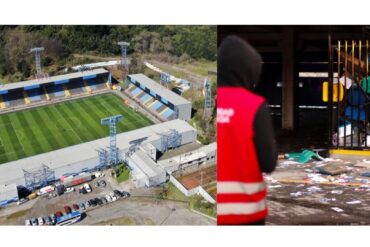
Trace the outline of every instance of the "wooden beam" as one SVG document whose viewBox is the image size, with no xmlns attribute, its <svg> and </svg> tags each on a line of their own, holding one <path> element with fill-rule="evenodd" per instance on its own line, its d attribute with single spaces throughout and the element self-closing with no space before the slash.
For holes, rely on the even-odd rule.
<svg viewBox="0 0 370 247">
<path fill-rule="evenodd" d="M 282 79 L 283 83 L 282 92 L 282 128 L 288 130 L 293 130 L 296 126 L 296 113 L 298 108 L 296 105 L 295 95 L 297 86 L 296 79 L 297 77 L 296 72 L 295 50 L 294 29 L 289 27 L 283 29 L 283 39 L 282 69 Z"/>
</svg>

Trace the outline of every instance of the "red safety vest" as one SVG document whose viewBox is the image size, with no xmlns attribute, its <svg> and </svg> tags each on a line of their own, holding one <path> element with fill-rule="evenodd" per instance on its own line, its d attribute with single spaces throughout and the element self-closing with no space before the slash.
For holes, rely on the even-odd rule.
<svg viewBox="0 0 370 247">
<path fill-rule="evenodd" d="M 218 100 L 217 105 L 217 173 L 217 221 L 219 225 L 230 224 L 247 224 L 262 220 L 266 217 L 267 213 L 266 200 L 265 200 L 267 191 L 259 165 L 253 138 L 254 138 L 253 125 L 256 112 L 264 102 L 263 98 L 256 95 L 241 87 L 219 87 L 217 91 L 217 96 Z"/>
</svg>

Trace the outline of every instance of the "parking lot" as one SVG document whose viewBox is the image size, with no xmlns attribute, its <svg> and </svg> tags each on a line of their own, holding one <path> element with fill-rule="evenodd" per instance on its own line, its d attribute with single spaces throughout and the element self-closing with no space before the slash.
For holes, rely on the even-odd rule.
<svg viewBox="0 0 370 247">
<path fill-rule="evenodd" d="M 76 186 L 74 191 L 55 197 L 41 196 L 22 205 L 13 205 L 7 208 L 0 210 L 0 224 L 5 225 L 24 225 L 26 219 L 48 216 L 59 211 L 65 215 L 64 206 L 68 206 L 73 209 L 72 205 L 91 200 L 91 199 L 104 197 L 115 190 L 131 192 L 132 197 L 120 198 L 116 201 L 87 208 L 86 213 L 82 216 L 82 220 L 76 224 L 81 225 L 121 225 L 144 224 L 148 225 L 173 224 L 193 224 L 202 225 L 215 224 L 215 222 L 205 217 L 190 211 L 186 203 L 166 201 L 156 199 L 156 194 L 159 188 L 147 188 L 135 189 L 133 183 L 129 180 L 119 185 L 111 175 L 108 169 L 104 177 L 98 178 L 89 182 L 92 188 L 92 192 L 85 194 L 78 193 L 80 185 Z M 93 184 L 98 180 L 103 180 L 107 183 L 105 187 L 97 187 Z"/>
</svg>

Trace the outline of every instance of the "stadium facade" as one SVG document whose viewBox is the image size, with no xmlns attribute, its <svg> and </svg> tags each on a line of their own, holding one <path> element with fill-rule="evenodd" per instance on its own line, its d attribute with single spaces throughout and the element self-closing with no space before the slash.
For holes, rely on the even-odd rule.
<svg viewBox="0 0 370 247">
<path fill-rule="evenodd" d="M 166 88 L 161 85 L 143 74 L 132 74 L 127 76 L 126 83 L 128 84 L 127 86 L 126 93 L 132 98 L 145 108 L 147 109 L 164 120 L 180 119 L 185 120 L 191 120 L 192 106 L 191 102 L 170 90 Z"/>
<path fill-rule="evenodd" d="M 119 150 L 120 159 L 128 163 L 132 171 L 132 178 L 137 181 L 137 186 L 151 186 L 160 184 L 165 182 L 164 169 L 158 165 L 155 160 L 155 152 L 164 152 L 169 149 L 173 148 L 196 141 L 197 135 L 197 131 L 185 121 L 178 119 L 122 133 L 117 135 L 117 146 Z M 37 169 L 43 166 L 47 166 L 55 175 L 56 180 L 63 176 L 74 175 L 83 172 L 105 168 L 99 166 L 99 159 L 97 149 L 106 148 L 109 144 L 109 137 L 108 137 L 42 154 L 37 155 L 0 165 L 0 184 L 13 184 L 27 186 L 23 172 Z M 149 163 L 148 159 L 154 160 Z"/>
</svg>

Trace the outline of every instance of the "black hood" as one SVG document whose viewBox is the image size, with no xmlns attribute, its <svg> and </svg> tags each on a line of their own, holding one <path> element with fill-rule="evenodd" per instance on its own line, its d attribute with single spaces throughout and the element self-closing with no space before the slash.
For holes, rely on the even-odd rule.
<svg viewBox="0 0 370 247">
<path fill-rule="evenodd" d="M 247 42 L 236 36 L 227 36 L 222 42 L 219 47 L 218 52 L 217 59 L 218 63 L 217 67 L 218 73 L 218 86 L 228 86 L 243 87 L 249 90 L 253 90 L 258 82 L 262 66 L 262 59 L 258 52 L 250 45 Z"/>
</svg>

